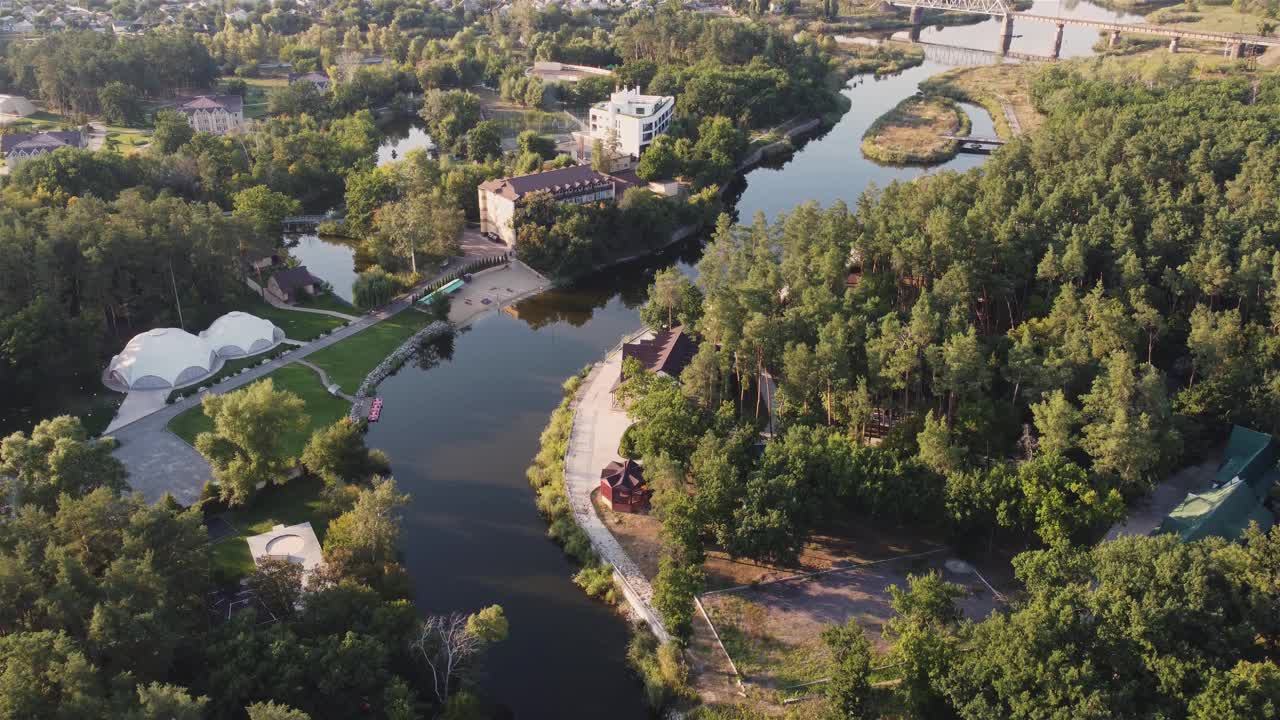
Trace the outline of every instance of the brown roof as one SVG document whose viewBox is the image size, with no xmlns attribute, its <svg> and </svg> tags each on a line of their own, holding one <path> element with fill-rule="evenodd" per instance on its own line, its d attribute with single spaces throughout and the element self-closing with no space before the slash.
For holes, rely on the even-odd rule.
<svg viewBox="0 0 1280 720">
<path fill-rule="evenodd" d="M 681 325 L 660 332 L 652 339 L 623 345 L 623 359 L 634 358 L 638 360 L 650 371 L 661 372 L 673 377 L 678 377 L 681 371 L 689 364 L 697 350 L 697 344 L 684 331 Z"/>
<path fill-rule="evenodd" d="M 601 480 L 613 488 L 633 492 L 642 489 L 646 484 L 643 475 L 643 468 L 637 463 L 627 458 L 624 462 L 612 461 L 601 472 Z"/>
<path fill-rule="evenodd" d="M 555 195 L 580 190 L 584 191 L 594 187 L 602 187 L 616 182 L 612 177 L 598 172 L 586 165 L 579 165 L 526 175 L 492 180 L 479 185 L 480 190 L 490 191 L 512 200 L 518 200 L 527 194 L 538 191 L 548 191 Z"/>
<path fill-rule="evenodd" d="M 320 280 L 309 273 L 305 265 L 276 272 L 271 279 L 282 292 L 288 293 L 316 283 Z"/>
<path fill-rule="evenodd" d="M 241 111 L 243 107 L 243 97 L 234 95 L 203 95 L 179 100 L 178 110 L 185 113 L 223 109 L 231 113 L 236 113 Z"/>
</svg>

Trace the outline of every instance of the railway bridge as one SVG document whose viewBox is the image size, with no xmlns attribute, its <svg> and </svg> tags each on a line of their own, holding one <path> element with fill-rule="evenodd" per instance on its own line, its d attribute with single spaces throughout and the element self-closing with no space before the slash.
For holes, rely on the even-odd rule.
<svg viewBox="0 0 1280 720">
<path fill-rule="evenodd" d="M 1169 50 L 1177 53 L 1180 40 L 1196 40 L 1222 43 L 1224 57 L 1241 58 L 1259 48 L 1280 47 L 1280 38 L 1256 35 L 1219 33 L 1157 25 L 1116 23 L 1108 21 L 1040 15 L 1014 11 L 1007 0 L 890 0 L 892 5 L 909 8 L 912 39 L 918 39 L 925 9 L 981 14 L 1000 18 L 1000 42 L 1001 54 L 1008 54 L 1012 42 L 1014 19 L 1057 25 L 1050 57 L 1059 58 L 1065 26 L 1090 27 L 1109 33 L 1109 44 L 1115 47 L 1122 32 L 1164 37 L 1169 38 Z"/>
</svg>

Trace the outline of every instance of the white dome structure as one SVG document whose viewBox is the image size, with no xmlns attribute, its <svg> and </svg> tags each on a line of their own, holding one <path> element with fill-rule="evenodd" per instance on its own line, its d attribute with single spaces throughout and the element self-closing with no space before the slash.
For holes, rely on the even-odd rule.
<svg viewBox="0 0 1280 720">
<path fill-rule="evenodd" d="M 270 322 L 250 314 L 238 311 L 232 311 L 218 318 L 200 335 L 220 357 L 231 358 L 256 354 L 275 346 L 284 337 L 284 333 Z"/>
<path fill-rule="evenodd" d="M 133 337 L 121 353 L 112 358 L 107 372 L 110 379 L 130 389 L 163 389 L 191 383 L 209 374 L 218 364 L 217 357 L 208 341 L 177 328 L 156 328 Z"/>
</svg>

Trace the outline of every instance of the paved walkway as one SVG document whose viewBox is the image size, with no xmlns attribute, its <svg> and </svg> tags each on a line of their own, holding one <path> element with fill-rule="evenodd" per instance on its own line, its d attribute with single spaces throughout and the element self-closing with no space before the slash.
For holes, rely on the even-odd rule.
<svg viewBox="0 0 1280 720">
<path fill-rule="evenodd" d="M 297 359 L 296 364 L 303 366 L 312 370 L 319 376 L 322 386 L 327 389 L 333 384 L 327 375 L 326 371 L 322 368 L 305 360 Z M 338 395 L 348 402 L 355 403 L 355 398 L 339 391 Z"/>
<path fill-rule="evenodd" d="M 110 424 L 105 430 L 105 434 L 110 434 L 116 429 L 131 423 L 164 407 L 170 389 L 160 389 L 158 390 L 137 390 L 129 391 Z"/>
<path fill-rule="evenodd" d="M 199 498 L 203 484 L 212 478 L 211 468 L 203 457 L 184 442 L 165 429 L 169 421 L 186 410 L 201 403 L 197 395 L 169 405 L 127 424 L 122 424 L 111 434 L 122 444 L 115 454 L 128 468 L 130 485 L 143 493 L 147 502 L 153 502 L 167 492 L 173 495 L 180 503 L 187 504 Z M 402 298 L 352 324 L 246 372 L 226 379 L 207 391 L 217 394 L 225 393 L 255 381 L 280 368 L 345 339 L 409 307 L 411 303 Z"/>
<path fill-rule="evenodd" d="M 593 547 L 602 560 L 613 566 L 631 606 L 649 625 L 660 640 L 665 642 L 670 638 L 652 604 L 653 590 L 650 583 L 602 521 L 592 504 L 591 493 L 599 487 L 601 469 L 611 461 L 620 460 L 617 449 L 623 433 L 631 423 L 625 412 L 614 408 L 610 390 L 621 369 L 621 351 L 615 348 L 603 362 L 595 365 L 586 379 L 575 402 L 575 412 L 565 459 L 565 479 L 566 489 L 576 520 L 590 538 Z"/>
<path fill-rule="evenodd" d="M 354 321 L 358 316 L 326 309 L 301 307 L 282 302 L 269 292 L 264 292 L 259 284 L 250 278 L 246 277 L 245 282 L 257 295 L 261 297 L 271 305 L 278 308 L 291 311 L 325 315 Z"/>
</svg>

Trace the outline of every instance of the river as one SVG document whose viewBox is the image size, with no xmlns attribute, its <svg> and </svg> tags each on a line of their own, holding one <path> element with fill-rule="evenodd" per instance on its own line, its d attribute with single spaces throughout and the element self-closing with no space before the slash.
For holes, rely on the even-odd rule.
<svg viewBox="0 0 1280 720">
<path fill-rule="evenodd" d="M 645 718 L 640 685 L 624 666 L 628 628 L 613 611 L 586 596 L 570 581 L 575 568 L 547 537 L 524 474 L 550 412 L 559 402 L 563 380 L 594 360 L 639 324 L 637 309 L 655 269 L 675 263 L 688 271 L 701 252 L 700 240 L 692 240 L 654 258 L 605 271 L 574 286 L 519 303 L 513 314 L 497 313 L 483 317 L 454 341 L 452 356 L 427 371 L 409 367 L 384 382 L 379 391 L 386 401 L 380 422 L 370 427 L 369 443 L 390 453 L 399 486 L 413 496 L 404 518 L 403 559 L 414 582 L 416 604 L 426 613 L 470 612 L 492 603 L 502 604 L 510 620 L 510 638 L 490 653 L 482 680 L 485 697 L 501 705 L 503 718 Z M 825 205 L 841 199 L 852 205 L 866 186 L 919 176 L 926 169 L 883 167 L 863 158 L 859 149 L 862 134 L 875 118 L 915 90 L 918 82 L 947 68 L 933 61 L 891 78 L 856 78 L 845 92 L 853 107 L 832 130 L 806 143 L 780 167 L 755 169 L 740 184 L 736 212 L 747 220 L 759 211 L 770 217 L 813 199 Z M 924 39 L 975 48 L 995 47 L 994 21 L 923 33 Z M 1016 27 L 1015 51 L 1045 53 L 1053 27 L 1024 23 Z M 1126 18 L 1083 2 L 1068 7 L 1040 1 L 1031 12 Z M 1069 26 L 1064 39 L 1063 56 L 1087 55 L 1097 33 Z M 981 109 L 969 107 L 975 134 L 992 134 L 991 120 Z M 960 171 L 981 164 L 982 156 L 961 155 L 941 167 Z"/>
</svg>

